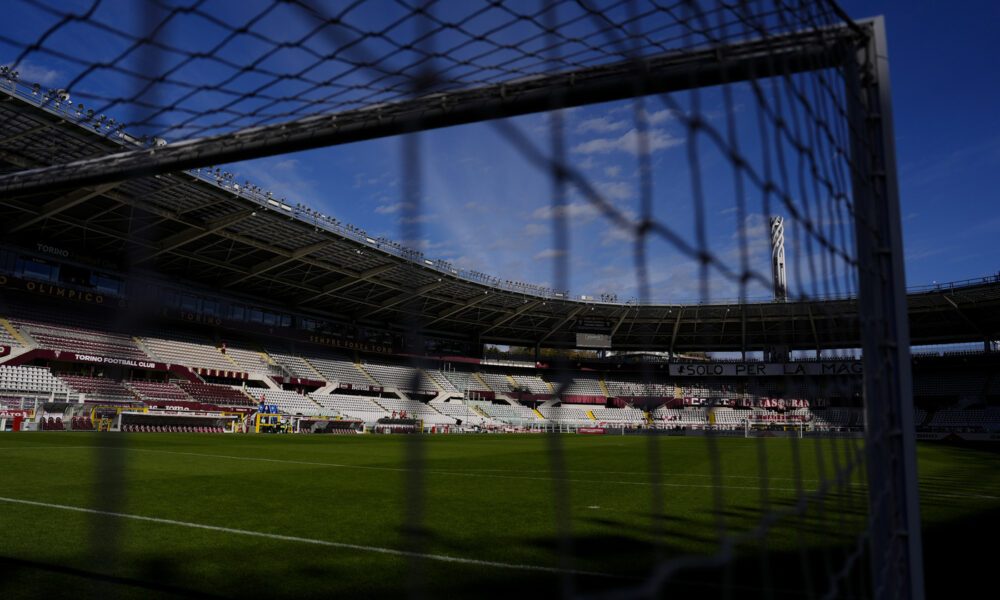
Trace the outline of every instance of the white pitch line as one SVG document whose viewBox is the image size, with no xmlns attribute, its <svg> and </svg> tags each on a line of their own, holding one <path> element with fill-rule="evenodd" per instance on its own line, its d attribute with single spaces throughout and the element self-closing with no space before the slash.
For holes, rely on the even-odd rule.
<svg viewBox="0 0 1000 600">
<path fill-rule="evenodd" d="M 615 578 L 627 578 L 607 573 L 533 565 L 517 564 L 433 554 L 421 553 L 388 548 L 331 541 L 210 525 L 155 517 L 105 511 L 81 507 L 6 497 L 0 497 L 0 502 L 4 502 L 127 519 L 191 528 L 230 534 L 235 534 L 291 542 L 295 542 L 337 548 L 424 559 L 437 561 L 516 570 Z"/>
<path fill-rule="evenodd" d="M 100 448 L 100 446 L 94 446 L 90 445 L 84 446 L 72 446 L 68 445 L 66 446 L 0 446 L 0 451 L 5 450 L 25 450 L 48 449 L 93 449 Z"/>
</svg>

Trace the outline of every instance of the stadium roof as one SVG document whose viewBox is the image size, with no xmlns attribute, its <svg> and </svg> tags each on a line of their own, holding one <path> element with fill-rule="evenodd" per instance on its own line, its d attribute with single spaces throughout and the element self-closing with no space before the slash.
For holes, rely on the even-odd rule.
<svg viewBox="0 0 1000 600">
<path fill-rule="evenodd" d="M 611 333 L 615 349 L 753 351 L 781 345 L 793 349 L 856 347 L 859 337 L 854 301 L 845 299 L 787 302 L 666 305 L 597 302 L 583 297 L 571 298 L 555 291 L 535 292 L 476 273 L 461 271 L 390 242 L 242 185 L 218 171 L 206 169 L 150 176 L 39 195 L 6 196 L 0 207 L 4 238 L 25 245 L 43 243 L 113 259 L 122 272 L 153 272 L 175 280 L 199 283 L 224 292 L 254 295 L 271 304 L 383 327 L 412 327 L 486 343 L 573 347 L 578 329 Z M 106 120 L 89 118 L 67 104 L 23 86 L 0 88 L 0 174 L 143 147 Z M 1000 337 L 1000 283 L 989 281 L 926 290 L 909 295 L 913 344 L 979 341 Z"/>
</svg>

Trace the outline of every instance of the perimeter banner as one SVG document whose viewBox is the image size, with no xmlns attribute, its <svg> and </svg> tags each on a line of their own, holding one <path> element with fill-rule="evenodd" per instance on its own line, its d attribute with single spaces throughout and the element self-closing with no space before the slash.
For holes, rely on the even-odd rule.
<svg viewBox="0 0 1000 600">
<path fill-rule="evenodd" d="M 11 347 L 9 346 L 0 345 L 0 357 L 8 355 L 11 351 Z"/>
<path fill-rule="evenodd" d="M 809 376 L 832 375 L 862 375 L 862 366 L 860 361 L 817 361 L 815 362 L 766 363 L 673 363 L 669 365 L 669 375 L 674 376 L 692 376 L 696 377 L 715 376 L 732 376 L 736 377 L 745 376 Z"/>
<path fill-rule="evenodd" d="M 394 354 L 393 346 L 387 344 L 380 344 L 339 339 L 341 338 L 322 335 L 308 335 L 308 341 L 312 343 L 330 346 L 343 349 L 356 350 L 363 352 L 385 354 Z"/>
</svg>

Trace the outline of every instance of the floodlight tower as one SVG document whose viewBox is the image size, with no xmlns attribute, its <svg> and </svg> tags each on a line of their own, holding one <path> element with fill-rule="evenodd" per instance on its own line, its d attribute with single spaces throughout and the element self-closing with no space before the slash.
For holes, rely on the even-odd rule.
<svg viewBox="0 0 1000 600">
<path fill-rule="evenodd" d="M 770 237 L 773 290 L 774 300 L 778 302 L 784 302 L 787 298 L 786 271 L 785 259 L 783 218 L 779 216 L 772 216 L 770 219 Z"/>
</svg>

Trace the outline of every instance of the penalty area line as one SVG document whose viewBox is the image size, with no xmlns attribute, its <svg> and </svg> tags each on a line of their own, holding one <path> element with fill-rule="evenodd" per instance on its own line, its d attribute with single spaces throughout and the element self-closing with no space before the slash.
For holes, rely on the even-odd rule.
<svg viewBox="0 0 1000 600">
<path fill-rule="evenodd" d="M 514 570 L 611 578 L 628 579 L 628 577 L 606 573 L 535 565 L 518 564 L 408 551 L 375 546 L 371 546 L 255 531 L 196 523 L 177 520 L 101 510 L 0 496 L 0 502 L 40 507 L 81 513 L 114 517 L 230 534 L 240 535 L 344 549 L 462 564 Z"/>
</svg>

